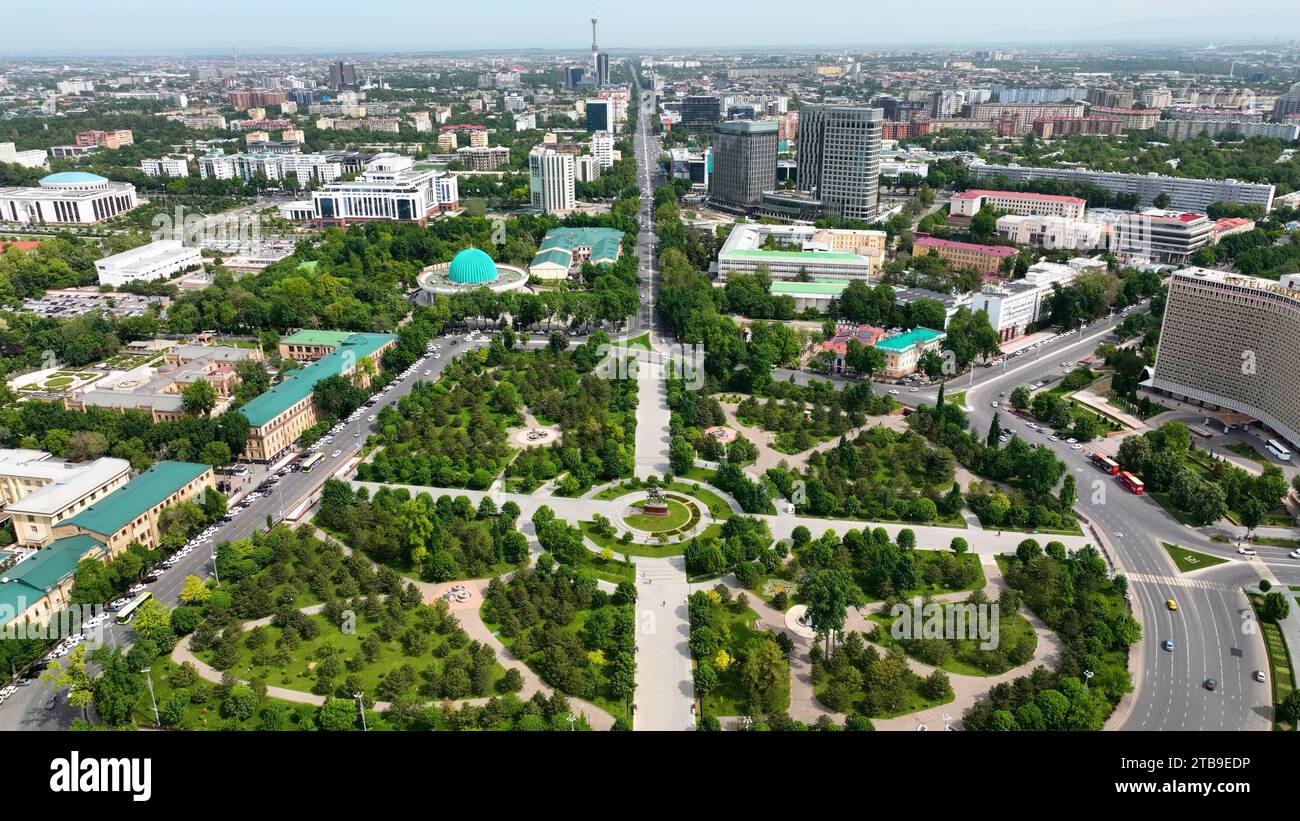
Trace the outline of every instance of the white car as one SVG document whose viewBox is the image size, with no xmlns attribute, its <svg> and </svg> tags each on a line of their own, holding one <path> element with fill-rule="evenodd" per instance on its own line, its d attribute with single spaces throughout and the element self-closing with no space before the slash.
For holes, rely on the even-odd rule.
<svg viewBox="0 0 1300 821">
<path fill-rule="evenodd" d="M 441 358 L 441 354 L 439 353 L 435 353 L 434 357 L 435 359 L 439 359 Z"/>
<path fill-rule="evenodd" d="M 423 375 L 427 376 L 431 375 L 431 370 L 426 369 L 423 373 Z"/>
<path fill-rule="evenodd" d="M 994 408 L 998 408 L 1000 404 L 996 401 L 992 401 L 991 403 L 991 407 Z"/>
<path fill-rule="evenodd" d="M 1300 548 L 1293 550 L 1287 555 L 1291 558 L 1296 559 L 1300 559 Z"/>
<path fill-rule="evenodd" d="M 370 422 L 374 422 L 376 418 L 377 417 L 373 414 L 367 417 L 367 421 Z"/>
<path fill-rule="evenodd" d="M 341 454 L 342 451 L 340 449 L 336 449 L 331 455 L 331 458 L 338 458 Z"/>
<path fill-rule="evenodd" d="M 1249 547 L 1241 546 L 1237 548 L 1237 553 L 1244 556 L 1256 556 L 1258 552 L 1254 549 Z"/>
<path fill-rule="evenodd" d="M 1073 445 L 1077 443 L 1077 439 L 1073 438 L 1068 438 L 1066 441 L 1067 443 Z"/>
<path fill-rule="evenodd" d="M 128 592 L 133 594 L 137 594 L 145 590 L 145 585 L 142 583 L 136 583 L 129 588 Z"/>
<path fill-rule="evenodd" d="M 919 391 L 919 388 L 915 387 L 913 387 L 909 389 L 910 394 L 911 393 L 915 393 Z"/>
<path fill-rule="evenodd" d="M 889 395 L 897 396 L 901 394 L 899 391 L 895 389 L 890 389 L 888 392 Z"/>
<path fill-rule="evenodd" d="M 1082 449 L 1083 445 L 1075 443 L 1077 444 L 1071 445 L 1071 449 L 1074 450 L 1078 450 Z"/>
</svg>

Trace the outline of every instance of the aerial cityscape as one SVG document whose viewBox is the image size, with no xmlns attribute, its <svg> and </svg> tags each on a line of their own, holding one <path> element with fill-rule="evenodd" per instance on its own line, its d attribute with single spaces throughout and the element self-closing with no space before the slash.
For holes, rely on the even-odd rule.
<svg viewBox="0 0 1300 821">
<path fill-rule="evenodd" d="M 282 37 L 179 10 L 155 29 L 88 15 L 69 40 L 7 38 L 0 67 L 0 730 L 308 731 L 1297 731 L 1300 722 L 1300 322 L 1300 12 L 1268 1 L 1220 26 L 1198 2 L 1164 30 L 1157 14 L 1056 32 L 1045 20 L 997 26 L 1031 6 L 987 3 L 978 25 L 830 1 L 797 11 L 756 2 L 729 37 L 722 31 L 745 4 L 665 5 L 642 24 L 632 7 L 489 1 L 434 21 L 411 3 L 380 3 L 352 42 L 334 4 L 292 9 L 310 20 Z M 55 10 L 0 11 L 18 30 L 55 31 Z"/>
</svg>

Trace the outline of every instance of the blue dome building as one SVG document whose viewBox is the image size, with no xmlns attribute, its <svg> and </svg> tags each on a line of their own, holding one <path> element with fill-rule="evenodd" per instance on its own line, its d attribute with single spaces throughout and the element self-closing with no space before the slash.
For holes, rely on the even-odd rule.
<svg viewBox="0 0 1300 821">
<path fill-rule="evenodd" d="M 447 277 L 451 282 L 462 285 L 470 285 L 487 284 L 496 280 L 499 276 L 496 265 L 488 254 L 478 248 L 467 248 L 456 254 L 451 262 Z"/>
</svg>

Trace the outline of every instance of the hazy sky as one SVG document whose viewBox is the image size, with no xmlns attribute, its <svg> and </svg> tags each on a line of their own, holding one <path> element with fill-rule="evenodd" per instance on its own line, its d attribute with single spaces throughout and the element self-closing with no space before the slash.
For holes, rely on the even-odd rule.
<svg viewBox="0 0 1300 821">
<path fill-rule="evenodd" d="M 1300 0 L 1099 0 L 1056 2 L 1049 0 L 801 0 L 647 0 L 605 0 L 599 4 L 600 46 L 610 48 L 955 43 L 982 44 L 1032 41 L 1191 40 L 1271 43 L 1300 35 Z M 123 51 L 153 53 L 207 49 L 215 51 L 285 49 L 325 52 L 540 48 L 589 49 L 591 0 L 278 0 L 58 0 L 54 2 L 13 1 L 0 15 L 6 33 L 0 53 L 50 54 Z"/>
</svg>

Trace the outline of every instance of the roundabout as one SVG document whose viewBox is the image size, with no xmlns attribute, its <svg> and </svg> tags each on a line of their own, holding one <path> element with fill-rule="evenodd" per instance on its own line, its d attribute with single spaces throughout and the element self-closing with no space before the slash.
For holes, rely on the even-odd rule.
<svg viewBox="0 0 1300 821">
<path fill-rule="evenodd" d="M 623 521 L 631 529 L 651 533 L 658 533 L 675 530 L 686 524 L 692 517 L 692 511 L 698 518 L 698 510 L 694 510 L 693 502 L 689 507 L 682 502 L 675 499 L 666 499 L 664 503 L 666 512 L 662 513 L 647 512 L 647 504 L 650 500 L 634 503 L 631 509 L 623 515 Z M 632 513 L 632 508 L 639 512 Z"/>
</svg>

